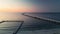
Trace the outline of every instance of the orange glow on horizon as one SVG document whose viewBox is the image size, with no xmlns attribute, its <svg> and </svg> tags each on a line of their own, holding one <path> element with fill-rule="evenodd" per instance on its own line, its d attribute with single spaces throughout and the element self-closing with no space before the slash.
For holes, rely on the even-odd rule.
<svg viewBox="0 0 60 34">
<path fill-rule="evenodd" d="M 26 9 L 18 9 L 14 8 L 16 9 L 0 9 L 0 12 L 29 12 L 34 10 Z"/>
<path fill-rule="evenodd" d="M 0 12 L 32 12 L 36 9 L 33 7 L 22 7 L 18 8 L 0 8 Z"/>
</svg>

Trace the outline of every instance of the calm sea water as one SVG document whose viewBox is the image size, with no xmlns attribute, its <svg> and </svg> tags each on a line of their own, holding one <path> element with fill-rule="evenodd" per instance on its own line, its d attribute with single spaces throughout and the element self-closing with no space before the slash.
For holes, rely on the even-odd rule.
<svg viewBox="0 0 60 34">
<path fill-rule="evenodd" d="M 0 21 L 5 20 L 17 20 L 24 21 L 24 22 L 21 28 L 17 34 L 51 34 L 55 33 L 60 34 L 60 25 L 55 24 L 51 23 L 50 23 L 46 21 L 39 20 L 32 18 L 22 15 L 19 13 L 3 13 L 5 14 L 0 14 L 0 18 L 1 16 Z M 0 34 L 11 34 L 16 31 L 19 26 L 21 23 L 22 22 L 3 22 L 5 23 L 1 23 L 0 26 Z M 41 17 L 52 19 L 60 21 L 60 14 L 26 14 L 28 15 Z"/>
</svg>

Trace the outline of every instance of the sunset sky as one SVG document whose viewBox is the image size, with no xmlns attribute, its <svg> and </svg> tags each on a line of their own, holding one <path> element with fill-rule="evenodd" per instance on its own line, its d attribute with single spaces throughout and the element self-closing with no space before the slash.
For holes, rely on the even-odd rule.
<svg viewBox="0 0 60 34">
<path fill-rule="evenodd" d="M 0 12 L 60 12 L 60 0 L 0 0 Z"/>
<path fill-rule="evenodd" d="M 35 6 L 31 4 L 26 0 L 0 0 L 0 12 L 27 12 L 34 11 L 35 10 Z"/>
</svg>

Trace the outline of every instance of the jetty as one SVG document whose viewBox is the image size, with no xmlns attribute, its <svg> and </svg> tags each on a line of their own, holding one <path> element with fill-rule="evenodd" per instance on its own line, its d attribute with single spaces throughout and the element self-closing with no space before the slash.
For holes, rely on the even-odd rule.
<svg viewBox="0 0 60 34">
<path fill-rule="evenodd" d="M 7 22 L 24 22 L 21 20 L 2 20 L 4 21 L 0 21 L 0 23 Z"/>
<path fill-rule="evenodd" d="M 50 23 L 52 23 L 60 25 L 60 21 L 59 21 L 52 19 L 45 18 L 41 17 L 32 16 L 24 14 L 21 14 L 28 17 L 29 17 L 40 20 L 46 21 Z"/>
<path fill-rule="evenodd" d="M 9 22 L 21 22 L 21 23 L 18 27 L 16 31 L 13 32 L 13 34 L 17 34 L 18 32 L 21 28 L 24 22 L 25 21 L 13 20 L 3 20 L 5 21 L 0 21 L 0 23 Z"/>
</svg>

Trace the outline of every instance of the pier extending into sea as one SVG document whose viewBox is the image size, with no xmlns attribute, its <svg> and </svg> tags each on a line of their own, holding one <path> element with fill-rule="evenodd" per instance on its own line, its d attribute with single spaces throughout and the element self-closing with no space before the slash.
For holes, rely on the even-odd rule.
<svg viewBox="0 0 60 34">
<path fill-rule="evenodd" d="M 56 24 L 60 25 L 60 21 L 59 21 L 52 19 L 45 18 L 41 17 L 37 17 L 24 14 L 21 14 L 28 17 L 29 17 L 40 20 L 47 21 L 47 22 Z"/>
</svg>

